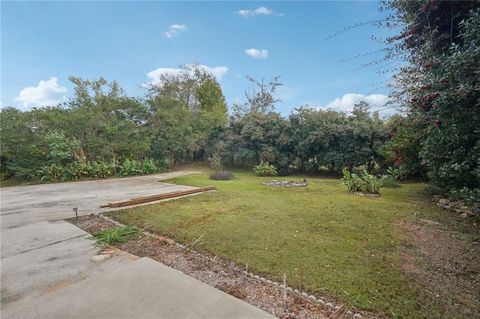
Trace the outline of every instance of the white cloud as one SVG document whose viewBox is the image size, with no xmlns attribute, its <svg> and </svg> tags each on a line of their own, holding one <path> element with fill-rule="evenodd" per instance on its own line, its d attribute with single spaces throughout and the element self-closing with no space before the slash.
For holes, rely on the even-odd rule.
<svg viewBox="0 0 480 319">
<path fill-rule="evenodd" d="M 346 93 L 341 98 L 337 98 L 325 105 L 324 108 L 329 108 L 341 111 L 347 111 L 347 112 L 352 110 L 354 105 L 360 101 L 364 101 L 370 104 L 372 110 L 375 110 L 384 107 L 389 100 L 388 96 L 382 94 L 378 94 L 366 95 L 355 93 Z"/>
<path fill-rule="evenodd" d="M 15 99 L 15 101 L 21 102 L 24 107 L 37 106 L 48 106 L 55 105 L 62 102 L 66 100 L 65 92 L 67 94 L 67 89 L 58 83 L 58 79 L 56 77 L 52 77 L 48 80 L 41 80 L 37 86 L 27 87 L 21 90 L 19 94 Z"/>
<path fill-rule="evenodd" d="M 269 9 L 265 7 L 259 7 L 253 10 L 247 9 L 238 10 L 236 13 L 241 16 L 246 18 L 249 17 L 258 15 L 262 15 L 266 16 L 273 15 L 283 16 L 283 14 L 277 14 L 272 10 Z"/>
<path fill-rule="evenodd" d="M 245 49 L 245 54 L 253 58 L 260 59 L 264 59 L 268 58 L 269 54 L 268 50 L 264 49 L 249 48 L 251 49 Z"/>
<path fill-rule="evenodd" d="M 170 25 L 168 31 L 164 32 L 164 34 L 167 38 L 171 38 L 175 36 L 179 33 L 187 30 L 187 26 L 184 24 L 172 24 L 174 25 Z"/>
<path fill-rule="evenodd" d="M 161 75 L 167 74 L 168 75 L 177 75 L 186 70 L 183 68 L 158 68 L 147 73 L 147 77 L 150 79 L 149 84 L 158 84 L 160 80 Z M 200 65 L 191 64 L 187 64 L 183 66 L 192 73 L 194 69 L 192 68 L 197 67 L 213 75 L 219 80 L 228 72 L 228 67 L 224 66 L 209 67 L 209 66 L 198 64 Z"/>
</svg>

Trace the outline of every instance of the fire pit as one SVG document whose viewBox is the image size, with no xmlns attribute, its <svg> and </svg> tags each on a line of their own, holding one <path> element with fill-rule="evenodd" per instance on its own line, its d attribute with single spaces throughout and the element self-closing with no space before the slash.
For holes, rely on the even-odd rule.
<svg viewBox="0 0 480 319">
<path fill-rule="evenodd" d="M 286 188 L 295 187 L 306 187 L 307 185 L 307 181 L 305 178 L 302 182 L 297 181 L 285 180 L 281 181 L 277 180 L 272 180 L 263 182 L 262 184 L 266 186 L 277 187 L 288 187 Z"/>
</svg>

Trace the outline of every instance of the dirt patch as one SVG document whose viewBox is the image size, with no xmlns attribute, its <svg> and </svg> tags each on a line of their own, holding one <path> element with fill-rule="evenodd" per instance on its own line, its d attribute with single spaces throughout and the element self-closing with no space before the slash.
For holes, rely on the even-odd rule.
<svg viewBox="0 0 480 319">
<path fill-rule="evenodd" d="M 432 221 L 420 219 L 415 221 L 404 221 L 398 225 L 401 231 L 407 235 L 409 244 L 403 245 L 401 253 L 402 263 L 402 270 L 416 283 L 420 286 L 445 309 L 446 313 L 455 314 L 460 318 L 480 318 L 480 246 L 478 240 L 462 233 L 443 229 L 441 224 Z"/>
<path fill-rule="evenodd" d="M 278 283 L 247 273 L 245 268 L 223 258 L 204 252 L 194 251 L 176 244 L 170 239 L 152 234 L 146 233 L 139 238 L 116 246 L 118 248 L 140 257 L 148 257 L 167 265 L 247 302 L 280 318 L 318 319 L 333 318 L 352 318 L 353 314 L 360 315 L 364 318 L 386 318 L 353 309 L 348 305 L 340 303 L 334 299 L 327 296 L 312 300 L 312 296 L 304 296 L 288 288 L 286 300 L 284 297 L 285 289 Z M 94 233 L 118 226 L 111 221 L 95 215 L 91 215 L 68 220 L 86 232 Z"/>
</svg>

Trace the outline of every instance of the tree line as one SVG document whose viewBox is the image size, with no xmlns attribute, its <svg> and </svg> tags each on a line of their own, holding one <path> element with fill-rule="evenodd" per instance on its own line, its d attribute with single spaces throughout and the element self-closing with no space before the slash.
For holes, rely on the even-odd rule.
<svg viewBox="0 0 480 319">
<path fill-rule="evenodd" d="M 119 174 L 130 175 L 129 170 L 123 166 L 139 166 L 138 175 L 147 160 L 148 172 L 162 167 L 197 161 L 208 162 L 211 157 L 219 157 L 223 165 L 250 167 L 263 162 L 275 165 L 281 175 L 300 171 L 314 173 L 321 171 L 340 172 L 344 166 L 353 167 L 363 165 L 368 169 L 380 169 L 390 162 L 382 151 L 388 139 L 387 124 L 375 113 L 370 113 L 368 104 L 362 102 L 354 106 L 352 114 L 303 106 L 295 109 L 287 118 L 275 112 L 275 89 L 282 84 L 277 77 L 268 82 L 249 79 L 255 87 L 246 93 L 245 104 L 234 106 L 234 112 L 230 115 L 220 86 L 213 76 L 198 68 L 189 66 L 177 75 L 163 75 L 160 82 L 149 86 L 147 95 L 141 99 L 127 96 L 116 82 L 108 82 L 104 79 L 87 80 L 71 77 L 74 87 L 74 95 L 66 104 L 23 111 L 10 107 L 1 110 L 2 178 L 36 179 L 47 173 L 55 175 L 53 179 L 78 179 L 76 170 L 101 171 L 97 177 Z M 67 166 L 76 172 L 65 172 L 61 169 Z"/>
<path fill-rule="evenodd" d="M 23 111 L 10 107 L 1 110 L 1 178 L 59 180 L 150 173 L 168 166 L 196 161 L 207 162 L 214 157 L 224 165 L 250 167 L 262 163 L 273 164 L 280 175 L 301 172 L 314 174 L 321 172 L 340 173 L 345 166 L 350 170 L 361 168 L 378 175 L 390 167 L 397 168 L 401 177 L 427 178 L 435 185 L 455 196 L 478 202 L 480 195 L 480 19 L 479 1 L 403 1 L 397 0 L 384 3 L 394 14 L 387 26 L 401 29 L 399 34 L 387 40 L 386 60 L 401 57 L 409 62 L 397 73 L 392 97 L 407 111 L 402 115 L 395 115 L 383 121 L 364 101 L 352 106 L 353 112 L 347 113 L 306 106 L 297 107 L 286 117 L 275 111 L 276 91 L 281 84 L 279 76 L 267 81 L 248 78 L 253 87 L 245 92 L 245 103 L 234 105 L 230 114 L 221 87 L 214 76 L 195 66 L 187 66 L 178 75 L 166 74 L 148 87 L 147 94 L 141 98 L 127 96 L 117 83 L 100 79 L 92 81 L 71 77 L 76 92 L 69 101 L 61 105 Z"/>
</svg>

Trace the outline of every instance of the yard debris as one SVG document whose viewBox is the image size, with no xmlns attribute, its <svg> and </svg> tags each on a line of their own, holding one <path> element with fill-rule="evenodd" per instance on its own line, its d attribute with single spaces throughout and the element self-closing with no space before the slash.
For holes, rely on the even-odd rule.
<svg viewBox="0 0 480 319">
<path fill-rule="evenodd" d="M 189 190 L 158 194 L 140 197 L 130 199 L 116 202 L 112 202 L 105 204 L 100 205 L 101 208 L 107 208 L 105 207 L 115 208 L 141 204 L 149 202 L 167 199 L 174 198 L 187 195 L 204 192 L 216 190 L 216 186 L 205 186 L 207 187 L 202 187 Z"/>
</svg>

